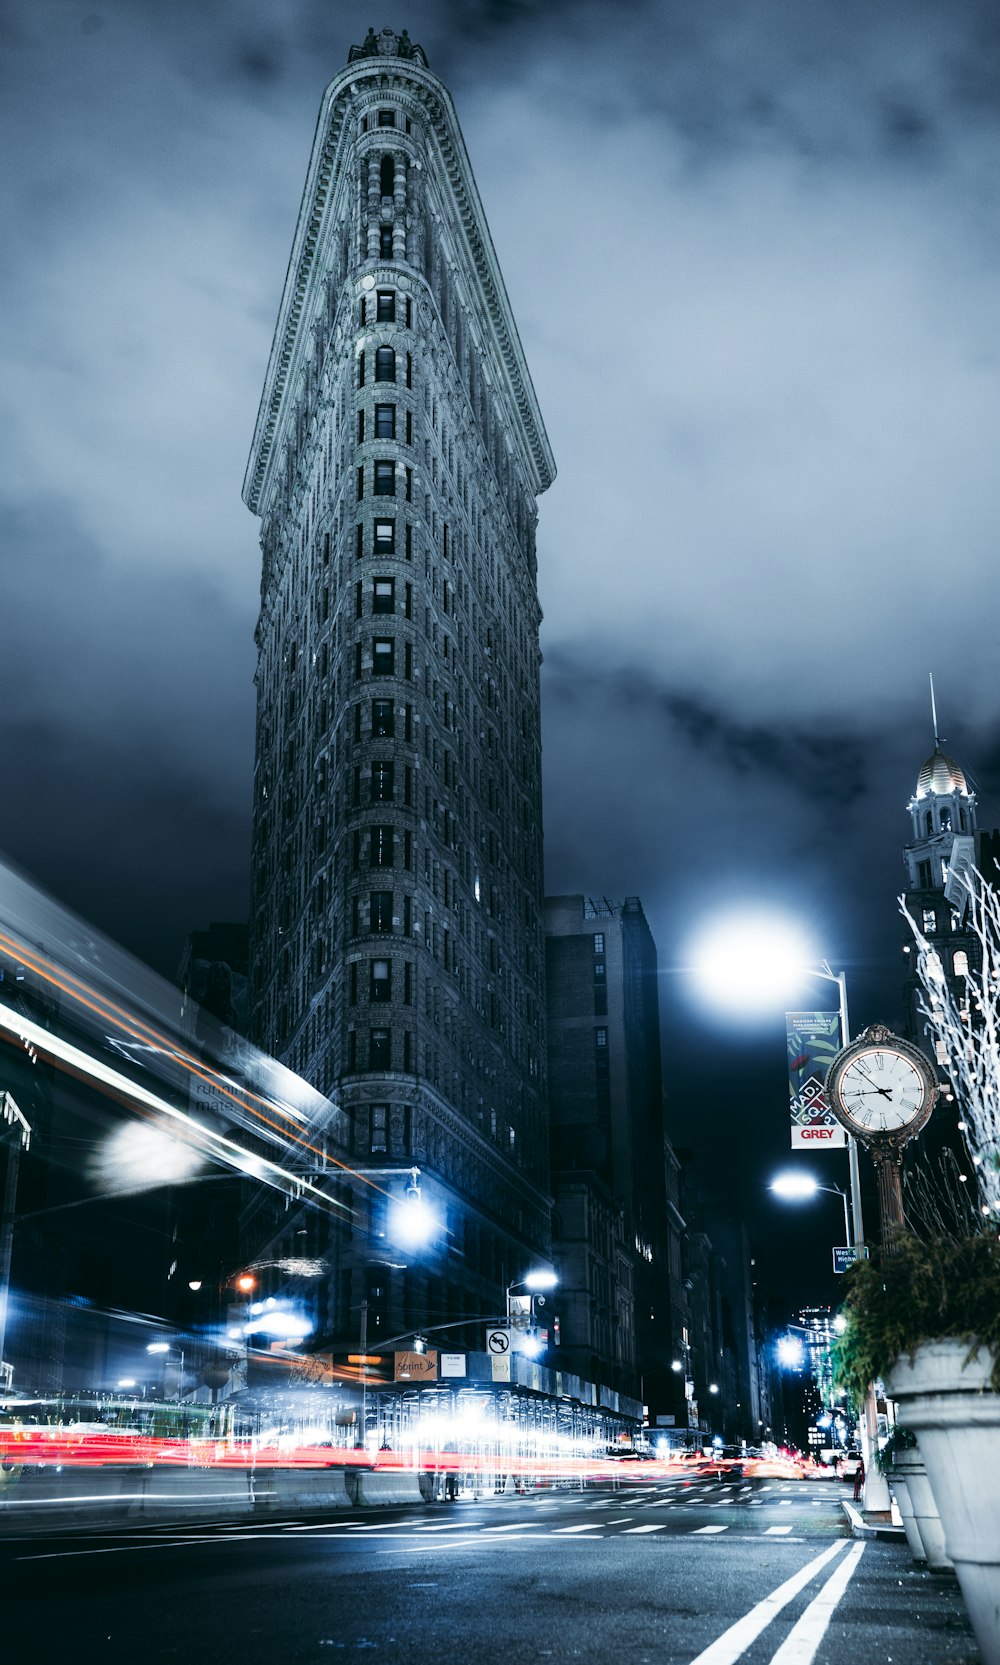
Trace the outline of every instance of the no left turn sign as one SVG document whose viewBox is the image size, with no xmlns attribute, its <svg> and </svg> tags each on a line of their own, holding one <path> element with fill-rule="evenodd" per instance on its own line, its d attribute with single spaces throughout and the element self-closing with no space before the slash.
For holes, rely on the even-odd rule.
<svg viewBox="0 0 1000 1665">
<path fill-rule="evenodd" d="M 487 1330 L 486 1335 L 487 1351 L 494 1356 L 501 1356 L 509 1353 L 510 1343 L 510 1334 L 507 1328 L 495 1328 Z"/>
</svg>

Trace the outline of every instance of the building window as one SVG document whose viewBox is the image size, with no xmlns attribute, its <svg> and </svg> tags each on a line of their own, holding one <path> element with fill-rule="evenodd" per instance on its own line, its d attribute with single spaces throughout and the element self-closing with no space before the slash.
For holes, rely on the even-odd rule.
<svg viewBox="0 0 1000 1665">
<path fill-rule="evenodd" d="M 380 108 L 377 113 L 377 123 L 378 127 L 387 128 L 392 128 L 396 126 L 395 113 L 394 109 L 386 108 Z"/>
<path fill-rule="evenodd" d="M 922 889 L 930 889 L 932 884 L 931 873 L 931 865 L 929 861 L 921 861 L 918 865 L 918 887 Z"/>
<path fill-rule="evenodd" d="M 390 1066 L 390 1055 L 391 1049 L 390 1030 L 386 1028 L 371 1028 L 369 1036 L 369 1070 L 388 1070 Z"/>
<path fill-rule="evenodd" d="M 952 830 L 952 812 L 950 807 L 946 806 L 942 806 L 940 813 L 940 827 L 941 831 L 948 831 Z"/>
<path fill-rule="evenodd" d="M 370 931 L 374 934 L 388 933 L 392 931 L 393 892 L 380 890 L 370 892 L 369 904 Z"/>
<path fill-rule="evenodd" d="M 922 912 L 922 928 L 925 933 L 932 934 L 936 932 L 936 914 L 935 910 L 925 908 Z"/>
<path fill-rule="evenodd" d="M 388 577 L 386 578 L 374 578 L 373 583 L 373 614 L 394 614 L 394 578 Z"/>
<path fill-rule="evenodd" d="M 363 444 L 365 439 L 365 412 L 363 407 L 358 412 L 358 431 L 357 436 L 358 444 Z"/>
<path fill-rule="evenodd" d="M 376 519 L 374 529 L 374 553 L 380 556 L 393 554 L 395 550 L 395 522 L 391 520 Z"/>
<path fill-rule="evenodd" d="M 394 323 L 396 318 L 396 297 L 394 291 L 377 291 L 377 302 L 376 321 L 380 323 Z"/>
<path fill-rule="evenodd" d="M 596 933 L 593 938 L 593 950 L 595 955 L 603 955 L 605 952 L 605 937 L 603 933 Z"/>
<path fill-rule="evenodd" d="M 380 257 L 384 259 L 391 259 L 393 254 L 393 243 L 392 228 L 389 224 L 380 226 Z"/>
<path fill-rule="evenodd" d="M 394 863 L 394 831 L 391 825 L 377 824 L 369 828 L 369 862 L 371 867 L 391 868 Z"/>
<path fill-rule="evenodd" d="M 375 439 L 381 439 L 396 440 L 396 407 L 392 404 L 376 404 L 375 409 Z"/>
<path fill-rule="evenodd" d="M 396 466 L 393 461 L 377 460 L 374 464 L 374 496 L 395 495 L 396 489 Z"/>
<path fill-rule="evenodd" d="M 387 959 L 373 959 L 370 966 L 369 1001 L 374 1002 L 388 1002 L 391 998 L 391 961 Z"/>
<path fill-rule="evenodd" d="M 394 765 L 390 762 L 373 762 L 371 766 L 371 801 L 376 802 L 392 802 L 394 794 Z"/>
<path fill-rule="evenodd" d="M 350 1030 L 347 1036 L 347 1069 L 348 1073 L 354 1073 L 357 1068 L 357 1038 L 356 1031 Z"/>
<path fill-rule="evenodd" d="M 364 498 L 365 490 L 365 477 L 364 465 L 359 465 L 356 471 L 356 496 L 359 501 Z"/>
<path fill-rule="evenodd" d="M 392 154 L 383 154 L 380 163 L 380 196 L 385 197 L 390 197 L 394 194 L 395 170 Z"/>
<path fill-rule="evenodd" d="M 381 382 L 396 383 L 396 357 L 394 349 L 388 346 L 381 346 L 376 350 L 375 365 L 375 379 L 377 383 Z"/>
<path fill-rule="evenodd" d="M 406 296 L 405 301 L 405 324 L 408 329 L 413 328 L 413 305 L 411 296 Z"/>
<path fill-rule="evenodd" d="M 960 977 L 967 978 L 969 974 L 969 965 L 967 951 L 960 950 L 955 952 L 953 959 L 953 969 L 955 977 Z"/>
<path fill-rule="evenodd" d="M 391 738 L 394 734 L 394 709 L 392 700 L 380 700 L 372 701 L 372 736 L 376 738 Z"/>
<path fill-rule="evenodd" d="M 608 1031 L 606 1027 L 599 1027 L 595 1029 L 595 1046 L 598 1051 L 606 1050 L 608 1045 Z"/>
<path fill-rule="evenodd" d="M 373 642 L 373 648 L 372 671 L 374 676 L 390 676 L 394 674 L 394 641 L 390 638 L 375 638 Z"/>
<path fill-rule="evenodd" d="M 373 1153 L 383 1153 L 387 1151 L 388 1107 L 384 1105 L 373 1105 L 370 1109 L 370 1148 Z"/>
</svg>

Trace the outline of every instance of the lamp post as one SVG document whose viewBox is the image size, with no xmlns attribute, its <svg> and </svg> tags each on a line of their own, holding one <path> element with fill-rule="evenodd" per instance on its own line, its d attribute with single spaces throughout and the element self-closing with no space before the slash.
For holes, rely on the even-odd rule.
<svg viewBox="0 0 1000 1665">
<path fill-rule="evenodd" d="M 0 1386 L 10 1388 L 13 1368 L 4 1362 L 4 1355 L 15 1216 L 15 1210 L 20 1152 L 29 1149 L 32 1129 L 11 1095 L 5 1092 L 0 1097 L 0 1109 L 4 1121 L 12 1128 L 11 1141 L 7 1159 L 3 1204 L 0 1214 Z"/>
<path fill-rule="evenodd" d="M 185 1354 L 182 1346 L 164 1342 L 154 1342 L 147 1345 L 146 1352 L 151 1355 L 163 1355 L 166 1366 L 166 1356 L 176 1352 L 179 1360 L 178 1369 L 178 1399 L 182 1398 L 184 1390 L 183 1382 L 185 1369 Z M 164 1368 L 164 1392 L 166 1385 L 166 1372 Z"/>
<path fill-rule="evenodd" d="M 808 1200 L 821 1192 L 838 1196 L 843 1204 L 846 1241 L 850 1244 L 851 1236 L 847 1194 L 841 1187 L 820 1185 L 812 1176 L 805 1173 L 791 1172 L 777 1176 L 768 1187 L 774 1194 L 785 1200 L 793 1201 Z"/>
<path fill-rule="evenodd" d="M 543 1351 L 543 1345 L 538 1336 L 536 1322 L 537 1308 L 544 1305 L 545 1293 L 558 1286 L 558 1276 L 551 1269 L 537 1268 L 510 1282 L 506 1289 L 506 1303 L 507 1323 L 512 1332 L 516 1331 L 521 1339 L 517 1350 L 533 1358 Z"/>
</svg>

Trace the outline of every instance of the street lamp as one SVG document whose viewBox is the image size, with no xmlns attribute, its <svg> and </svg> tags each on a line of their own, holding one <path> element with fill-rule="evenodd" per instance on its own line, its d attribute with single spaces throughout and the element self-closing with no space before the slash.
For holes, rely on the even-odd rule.
<svg viewBox="0 0 1000 1665">
<path fill-rule="evenodd" d="M 843 1203 L 846 1242 L 850 1245 L 850 1226 L 847 1194 L 842 1188 L 835 1186 L 823 1186 L 813 1176 L 803 1172 L 789 1172 L 778 1176 L 770 1182 L 769 1189 L 776 1195 L 786 1201 L 809 1201 L 821 1192 L 838 1196 Z"/>
<path fill-rule="evenodd" d="M 149 1355 L 161 1355 L 166 1356 L 172 1353 L 176 1353 L 179 1359 L 178 1370 L 178 1398 L 182 1397 L 185 1368 L 185 1354 L 182 1346 L 166 1342 L 154 1342 L 148 1344 L 146 1350 Z"/>
<path fill-rule="evenodd" d="M 517 1337 L 516 1350 L 530 1357 L 537 1357 L 545 1348 L 536 1324 L 537 1309 L 544 1306 L 545 1294 L 558 1286 L 558 1276 L 551 1268 L 535 1268 L 509 1283 L 506 1290 L 506 1307 L 508 1324 Z"/>
<path fill-rule="evenodd" d="M 440 1228 L 440 1223 L 423 1197 L 419 1182 L 420 1168 L 415 1166 L 409 1170 L 410 1179 L 402 1199 L 393 1199 L 390 1205 L 388 1225 L 389 1234 L 400 1247 L 411 1250 L 426 1246 Z"/>
<path fill-rule="evenodd" d="M 845 972 L 835 972 L 826 959 L 817 959 L 805 935 L 795 922 L 757 910 L 710 924 L 699 940 L 692 955 L 695 981 L 709 1000 L 752 1015 L 762 1015 L 786 998 L 798 975 L 810 975 L 837 985 L 842 1047 L 848 1045 L 850 1034 Z M 860 1253 L 864 1244 L 859 1160 L 856 1140 L 848 1132 L 847 1139 L 853 1231 L 848 1230 L 848 1243 Z"/>
</svg>

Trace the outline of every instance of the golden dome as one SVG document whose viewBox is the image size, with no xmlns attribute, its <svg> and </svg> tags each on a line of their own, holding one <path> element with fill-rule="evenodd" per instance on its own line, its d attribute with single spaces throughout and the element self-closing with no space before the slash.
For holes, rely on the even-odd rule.
<svg viewBox="0 0 1000 1665">
<path fill-rule="evenodd" d="M 963 771 L 953 759 L 936 746 L 934 753 L 924 762 L 919 772 L 915 795 L 918 800 L 930 795 L 947 795 L 958 793 L 967 797 L 971 796 Z"/>
</svg>

